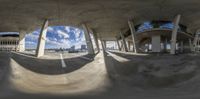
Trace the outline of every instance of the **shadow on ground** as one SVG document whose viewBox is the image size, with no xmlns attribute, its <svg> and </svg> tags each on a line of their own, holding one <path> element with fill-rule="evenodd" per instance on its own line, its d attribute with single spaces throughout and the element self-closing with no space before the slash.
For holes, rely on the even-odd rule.
<svg viewBox="0 0 200 99">
<path fill-rule="evenodd" d="M 31 55 L 30 56 L 32 57 L 27 56 L 29 54 L 21 55 L 23 54 L 12 53 L 11 55 L 12 59 L 13 59 L 19 64 L 25 68 L 31 71 L 42 74 L 55 75 L 64 74 L 72 72 L 81 68 L 87 64 L 93 61 L 94 60 L 87 60 L 80 57 L 86 57 L 92 59 L 94 58 L 94 56 L 88 55 L 84 55 L 79 57 L 69 58 L 64 59 L 65 62 L 67 66 L 68 67 L 64 68 L 62 66 L 61 61 L 58 57 L 58 59 L 46 59 L 36 58 Z M 54 57 L 56 56 L 52 56 L 50 57 Z"/>
</svg>

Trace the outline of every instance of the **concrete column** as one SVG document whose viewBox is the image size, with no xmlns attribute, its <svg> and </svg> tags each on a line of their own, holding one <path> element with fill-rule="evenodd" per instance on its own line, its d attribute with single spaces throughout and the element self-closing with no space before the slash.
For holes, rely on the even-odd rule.
<svg viewBox="0 0 200 99">
<path fill-rule="evenodd" d="M 136 35 L 135 34 L 136 32 L 133 22 L 129 20 L 128 23 L 131 33 L 133 45 L 133 51 L 136 53 L 138 53 L 138 44 L 136 40 Z"/>
<path fill-rule="evenodd" d="M 121 47 L 121 51 L 122 51 L 126 50 L 124 49 L 123 40 L 120 41 Z"/>
<path fill-rule="evenodd" d="M 177 15 L 174 21 L 174 27 L 172 31 L 171 43 L 171 47 L 170 54 L 175 54 L 176 48 L 177 34 L 179 26 L 179 22 L 180 22 L 181 15 Z"/>
<path fill-rule="evenodd" d="M 131 49 L 131 45 L 129 41 L 128 42 L 128 48 L 129 52 Z"/>
<path fill-rule="evenodd" d="M 105 45 L 103 40 L 101 38 L 100 42 L 101 40 L 101 43 L 103 51 L 106 51 Z"/>
<path fill-rule="evenodd" d="M 44 21 L 44 22 L 42 27 L 40 33 L 38 40 L 38 42 L 36 52 L 36 57 L 40 57 L 44 55 L 45 47 L 46 34 L 47 32 L 48 27 L 48 23 L 49 23 L 47 19 Z"/>
<path fill-rule="evenodd" d="M 164 42 L 163 41 L 164 52 L 167 52 L 167 46 L 168 42 L 166 38 Z"/>
<path fill-rule="evenodd" d="M 194 47 L 193 46 L 192 41 L 193 40 L 189 39 L 189 43 L 190 51 L 194 51 Z"/>
<path fill-rule="evenodd" d="M 123 34 L 122 33 L 121 31 L 120 33 L 120 37 L 121 35 L 123 45 L 124 47 L 124 51 L 127 52 L 128 52 L 128 48 L 127 47 L 125 38 Z"/>
<path fill-rule="evenodd" d="M 199 28 L 196 32 L 195 36 L 193 41 L 194 51 L 198 50 L 198 46 L 197 48 L 199 40 L 200 36 L 199 38 L 200 29 Z"/>
<path fill-rule="evenodd" d="M 119 51 L 121 51 L 121 49 L 120 45 L 119 40 L 116 40 Z"/>
<path fill-rule="evenodd" d="M 125 39 L 128 51 L 130 51 L 129 44 L 128 40 L 126 39 Z"/>
<path fill-rule="evenodd" d="M 26 32 L 22 31 L 19 33 L 19 42 L 18 46 L 19 52 L 21 52 L 25 51 L 25 38 Z"/>
<path fill-rule="evenodd" d="M 82 24 L 84 31 L 86 41 L 88 52 L 88 54 L 95 54 L 92 42 L 89 31 L 89 29 L 86 24 Z"/>
<path fill-rule="evenodd" d="M 182 40 L 180 43 L 180 52 L 183 53 L 184 49 L 184 45 Z"/>
<path fill-rule="evenodd" d="M 103 42 L 105 50 L 107 47 L 107 42 L 105 40 Z"/>
<path fill-rule="evenodd" d="M 94 35 L 95 42 L 97 49 L 98 53 L 100 50 L 98 40 L 98 38 L 97 33 L 93 31 L 93 35 Z"/>
<path fill-rule="evenodd" d="M 155 35 L 153 36 L 152 37 L 152 52 L 160 52 L 161 51 L 160 40 L 160 35 Z"/>
</svg>

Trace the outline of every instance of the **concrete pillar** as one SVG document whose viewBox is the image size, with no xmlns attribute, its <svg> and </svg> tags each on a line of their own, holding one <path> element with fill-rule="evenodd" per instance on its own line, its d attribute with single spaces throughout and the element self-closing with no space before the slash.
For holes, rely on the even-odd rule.
<svg viewBox="0 0 200 99">
<path fill-rule="evenodd" d="M 184 49 L 184 45 L 182 40 L 180 43 L 180 52 L 183 53 Z"/>
<path fill-rule="evenodd" d="M 160 40 L 160 35 L 155 35 L 153 36 L 152 37 L 152 52 L 160 52 L 161 51 Z"/>
<path fill-rule="evenodd" d="M 101 43 L 103 51 L 106 51 L 105 45 L 103 40 L 101 38 L 100 42 L 101 40 Z"/>
<path fill-rule="evenodd" d="M 164 52 L 167 52 L 167 46 L 168 42 L 166 38 L 164 42 L 163 41 Z"/>
<path fill-rule="evenodd" d="M 86 24 L 82 24 L 84 31 L 86 41 L 88 52 L 88 54 L 95 54 L 92 42 L 89 31 L 89 29 Z"/>
<path fill-rule="evenodd" d="M 128 52 L 128 50 L 125 38 L 123 34 L 122 33 L 121 31 L 120 33 L 120 37 L 121 35 L 123 45 L 124 47 L 124 51 L 127 52 Z"/>
<path fill-rule="evenodd" d="M 95 40 L 94 39 L 97 49 L 98 53 L 100 50 L 99 46 L 97 33 L 93 31 L 94 38 Z"/>
<path fill-rule="evenodd" d="M 120 41 L 121 47 L 121 51 L 125 51 L 123 43 L 123 40 Z"/>
<path fill-rule="evenodd" d="M 194 51 L 197 51 L 198 50 L 198 46 L 199 40 L 200 36 L 199 38 L 200 29 L 199 28 L 196 32 L 195 36 L 193 41 Z"/>
<path fill-rule="evenodd" d="M 121 51 L 121 49 L 120 45 L 119 40 L 116 40 L 119 51 Z"/>
<path fill-rule="evenodd" d="M 129 43 L 128 39 L 125 39 L 128 51 L 130 51 L 129 44 Z"/>
<path fill-rule="evenodd" d="M 192 51 L 194 51 L 193 43 L 192 45 L 192 41 L 193 40 L 189 39 L 189 43 L 190 51 L 194 52 Z"/>
<path fill-rule="evenodd" d="M 47 33 L 48 25 L 48 21 L 47 18 L 44 22 L 42 27 L 40 33 L 38 40 L 38 42 L 36 52 L 36 57 L 40 57 L 44 55 L 45 47 L 46 33 Z"/>
<path fill-rule="evenodd" d="M 19 33 L 19 42 L 18 46 L 19 52 L 21 52 L 25 51 L 25 38 L 26 32 L 22 31 Z"/>
<path fill-rule="evenodd" d="M 177 34 L 179 26 L 179 22 L 180 22 L 181 15 L 177 15 L 174 21 L 174 27 L 172 31 L 171 43 L 171 47 L 170 54 L 175 54 L 176 48 Z"/>
<path fill-rule="evenodd" d="M 107 42 L 105 40 L 103 42 L 105 50 L 107 47 Z"/>
<path fill-rule="evenodd" d="M 128 42 L 128 48 L 129 52 L 131 49 L 131 45 L 129 41 Z"/>
<path fill-rule="evenodd" d="M 135 36 L 136 31 L 133 23 L 130 19 L 128 22 L 128 23 L 131 33 L 133 45 L 133 51 L 136 53 L 138 53 L 138 44 L 136 38 L 136 34 Z"/>
</svg>

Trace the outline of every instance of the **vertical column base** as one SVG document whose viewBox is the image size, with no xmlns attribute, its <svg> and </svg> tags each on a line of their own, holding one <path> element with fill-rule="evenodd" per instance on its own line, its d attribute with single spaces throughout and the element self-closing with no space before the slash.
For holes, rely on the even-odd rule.
<svg viewBox="0 0 200 99">
<path fill-rule="evenodd" d="M 158 52 L 156 53 L 161 52 L 160 39 L 160 35 L 154 35 L 156 36 L 152 36 L 152 52 Z"/>
</svg>

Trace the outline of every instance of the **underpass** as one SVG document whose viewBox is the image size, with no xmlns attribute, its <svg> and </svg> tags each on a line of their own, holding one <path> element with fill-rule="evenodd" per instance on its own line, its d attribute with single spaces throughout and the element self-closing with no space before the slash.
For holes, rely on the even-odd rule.
<svg viewBox="0 0 200 99">
<path fill-rule="evenodd" d="M 15 0 L 0 0 L 0 80 L 0 99 L 13 99 L 17 98 L 22 99 L 85 99 L 151 99 L 199 99 L 200 87 L 199 65 L 200 51 L 200 21 L 198 21 L 200 16 L 200 1 L 196 0 L 131 0 L 83 0 Z"/>
</svg>

